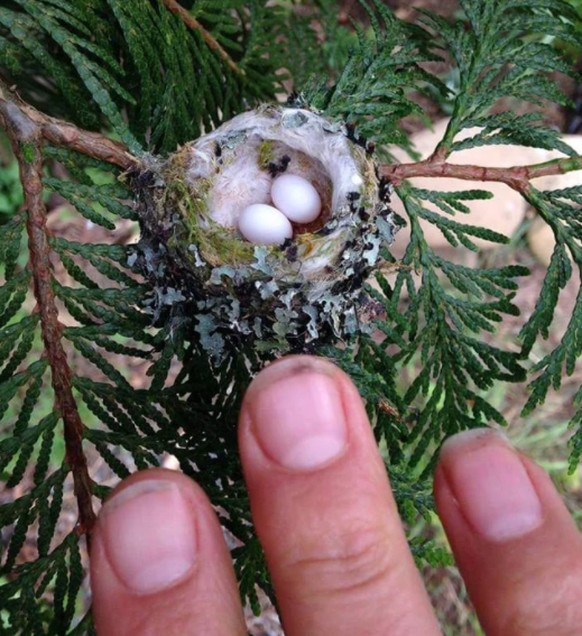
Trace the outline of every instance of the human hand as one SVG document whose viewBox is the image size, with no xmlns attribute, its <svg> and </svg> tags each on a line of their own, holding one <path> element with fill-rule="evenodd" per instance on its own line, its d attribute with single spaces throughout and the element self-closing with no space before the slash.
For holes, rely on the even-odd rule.
<svg viewBox="0 0 582 636">
<path fill-rule="evenodd" d="M 409 550 L 386 475 L 360 396 L 348 377 L 329 362 L 306 356 L 292 356 L 267 366 L 252 383 L 244 399 L 239 422 L 239 446 L 257 532 L 265 550 L 287 636 L 431 636 L 441 633 Z M 582 540 L 568 512 L 545 472 L 492 431 L 480 429 L 452 437 L 443 447 L 436 472 L 434 489 L 438 511 L 480 620 L 488 636 L 572 636 L 582 633 Z M 94 534 L 91 562 L 95 622 L 99 636 L 179 635 L 237 636 L 246 634 L 235 578 L 219 522 L 202 490 L 181 473 L 154 469 L 132 475 L 118 486 L 102 508 Z"/>
</svg>

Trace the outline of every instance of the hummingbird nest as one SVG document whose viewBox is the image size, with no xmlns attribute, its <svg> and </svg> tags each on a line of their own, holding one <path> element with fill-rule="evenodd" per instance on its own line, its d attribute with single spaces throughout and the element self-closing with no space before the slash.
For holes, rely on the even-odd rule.
<svg viewBox="0 0 582 636">
<path fill-rule="evenodd" d="M 191 325 L 190 332 L 213 358 L 221 359 L 230 346 L 254 343 L 255 348 L 306 352 L 315 344 L 345 339 L 362 328 L 362 310 L 367 301 L 361 284 L 381 262 L 381 248 L 392 243 L 395 226 L 387 200 L 388 187 L 378 179 L 370 153 L 355 140 L 351 129 L 307 109 L 270 105 L 236 116 L 216 130 L 180 148 L 164 162 L 152 161 L 148 169 L 134 177 L 141 222 L 141 237 L 129 264 L 138 266 L 151 283 L 153 291 L 145 304 L 157 326 L 171 322 Z M 293 236 L 280 245 L 256 245 L 246 240 L 238 230 L 238 218 L 244 208 L 257 203 L 269 204 L 272 181 L 282 173 L 297 175 L 312 183 L 321 198 L 321 213 L 314 222 L 293 226 Z"/>
</svg>

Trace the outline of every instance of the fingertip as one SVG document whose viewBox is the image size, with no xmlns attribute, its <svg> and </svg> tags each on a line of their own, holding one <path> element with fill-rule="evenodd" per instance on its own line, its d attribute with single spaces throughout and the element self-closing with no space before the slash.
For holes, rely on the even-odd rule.
<svg viewBox="0 0 582 636">
<path fill-rule="evenodd" d="M 514 449 L 507 438 L 488 428 L 460 433 L 444 443 L 435 473 L 434 488 L 437 509 L 468 590 L 486 633 L 514 636 L 525 634 L 572 634 L 571 626 L 582 619 L 582 612 L 573 609 L 582 587 L 582 540 L 565 506 L 548 475 L 531 460 Z"/>
<path fill-rule="evenodd" d="M 156 626 L 171 634 L 174 624 L 179 620 L 184 630 L 202 633 L 221 616 L 227 629 L 217 629 L 216 634 L 244 634 L 242 617 L 233 570 L 220 525 L 207 498 L 199 486 L 180 473 L 161 469 L 151 469 L 133 475 L 119 485 L 107 499 L 99 514 L 95 529 L 91 554 L 91 579 L 95 620 L 100 635 L 141 634 L 144 624 L 153 634 Z"/>
<path fill-rule="evenodd" d="M 360 395 L 349 377 L 329 360 L 309 355 L 293 355 L 278 360 L 264 368 L 253 381 L 244 396 L 239 423 L 239 443 L 244 464 L 259 464 L 262 459 L 281 469 L 302 472 L 321 469 L 341 458 L 351 444 L 357 444 L 363 440 L 371 439 L 369 422 Z M 377 454 L 376 445 L 372 443 L 368 451 Z M 255 444 L 259 453 L 252 451 Z"/>
<path fill-rule="evenodd" d="M 291 356 L 267 366 L 251 384 L 244 399 L 239 426 L 240 451 L 255 524 L 270 568 L 285 627 L 291 633 L 351 633 L 356 629 L 366 633 L 380 633 L 399 625 L 398 633 L 436 634 L 436 623 L 409 550 L 388 481 L 386 469 L 375 440 L 362 399 L 350 378 L 329 361 L 309 356 Z"/>
<path fill-rule="evenodd" d="M 136 479 L 119 490 L 107 500 L 99 516 L 101 537 L 108 560 L 120 581 L 132 594 L 150 594 L 171 587 L 190 575 L 198 559 L 198 521 L 188 496 L 184 491 L 184 485 L 168 476 L 158 473 L 149 475 L 148 479 Z"/>
<path fill-rule="evenodd" d="M 244 402 L 252 398 L 266 387 L 280 380 L 292 375 L 300 375 L 306 373 L 320 373 L 326 375 L 333 376 L 341 371 L 333 362 L 323 357 L 304 354 L 286 355 L 267 364 L 253 379 L 248 388 L 244 398 Z"/>
<path fill-rule="evenodd" d="M 529 474 L 520 457 L 505 437 L 490 429 L 474 429 L 454 435 L 443 445 L 439 461 L 443 475 L 465 518 L 475 532 L 479 533 L 484 539 L 492 541 L 503 541 L 516 538 L 533 530 L 543 522 L 543 511 L 541 502 Z"/>
</svg>

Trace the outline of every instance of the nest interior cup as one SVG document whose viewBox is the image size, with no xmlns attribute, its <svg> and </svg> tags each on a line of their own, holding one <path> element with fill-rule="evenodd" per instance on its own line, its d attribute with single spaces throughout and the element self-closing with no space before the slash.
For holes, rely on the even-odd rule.
<svg viewBox="0 0 582 636">
<path fill-rule="evenodd" d="M 235 117 L 216 130 L 180 148 L 162 164 L 148 166 L 149 178 L 136 177 L 142 234 L 134 259 L 153 283 L 154 294 L 147 302 L 157 321 L 178 318 L 191 323 L 204 349 L 219 359 L 231 344 L 240 344 L 242 338 L 255 340 L 257 346 L 296 351 L 304 350 L 317 341 L 344 338 L 361 328 L 362 282 L 379 263 L 381 246 L 391 244 L 395 228 L 385 194 L 386 187 L 378 181 L 373 161 L 365 149 L 351 138 L 345 125 L 332 122 L 310 109 L 267 105 Z M 292 236 L 279 245 L 259 245 L 248 242 L 239 230 L 239 219 L 244 209 L 257 204 L 273 205 L 271 193 L 274 181 L 283 174 L 301 177 L 316 189 L 322 208 L 316 219 L 304 224 L 292 222 Z"/>
</svg>

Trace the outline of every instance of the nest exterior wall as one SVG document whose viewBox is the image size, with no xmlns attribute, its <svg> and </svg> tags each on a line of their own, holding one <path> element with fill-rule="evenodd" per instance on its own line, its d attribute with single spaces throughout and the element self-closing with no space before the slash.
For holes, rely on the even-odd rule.
<svg viewBox="0 0 582 636">
<path fill-rule="evenodd" d="M 385 196 L 387 189 L 377 178 L 373 162 L 365 149 L 350 139 L 346 127 L 305 108 L 290 108 L 269 105 L 237 116 L 213 132 L 182 147 L 163 164 L 152 166 L 150 172 L 135 179 L 143 236 L 136 247 L 135 260 L 153 284 L 154 293 L 147 302 L 156 322 L 178 319 L 189 325 L 204 349 L 220 360 L 229 347 L 255 341 L 256 346 L 289 351 L 305 351 L 317 343 L 346 338 L 363 328 L 362 317 L 367 302 L 361 284 L 381 261 L 381 247 L 391 244 L 395 228 Z M 284 171 L 307 178 L 319 191 L 323 206 L 321 218 L 307 226 L 296 226 L 294 237 L 280 246 L 256 246 L 244 240 L 237 230 L 237 217 L 247 204 L 269 202 L 272 180 Z"/>
</svg>

